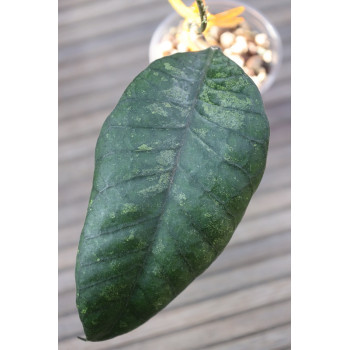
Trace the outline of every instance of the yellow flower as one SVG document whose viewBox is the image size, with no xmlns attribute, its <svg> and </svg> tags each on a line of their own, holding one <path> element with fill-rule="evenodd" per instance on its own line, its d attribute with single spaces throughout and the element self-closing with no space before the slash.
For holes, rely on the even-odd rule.
<svg viewBox="0 0 350 350">
<path fill-rule="evenodd" d="M 205 35 L 212 26 L 225 27 L 233 27 L 238 24 L 245 20 L 243 18 L 238 16 L 245 10 L 244 6 L 240 6 L 217 14 L 212 14 L 207 10 L 207 26 L 203 34 Z M 188 24 L 200 24 L 200 19 L 198 7 L 196 1 L 190 6 L 186 6 L 181 0 L 168 0 L 169 2 L 179 15 L 185 18 L 185 22 Z M 205 0 L 203 0 L 204 5 L 205 7 Z"/>
</svg>

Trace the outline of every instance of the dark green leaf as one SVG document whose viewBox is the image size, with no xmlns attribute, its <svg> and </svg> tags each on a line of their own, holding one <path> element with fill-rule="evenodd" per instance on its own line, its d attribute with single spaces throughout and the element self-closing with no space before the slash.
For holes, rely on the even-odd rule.
<svg viewBox="0 0 350 350">
<path fill-rule="evenodd" d="M 86 219 L 79 246 L 76 267 L 77 305 L 87 340 L 96 341 L 108 339 L 127 332 L 139 326 L 163 308 L 212 263 L 228 243 L 263 175 L 268 147 L 269 128 L 259 91 L 249 77 L 219 50 L 209 49 L 201 52 L 178 54 L 155 61 L 129 85 L 116 107 L 103 125 L 96 148 L 94 181 Z"/>
</svg>

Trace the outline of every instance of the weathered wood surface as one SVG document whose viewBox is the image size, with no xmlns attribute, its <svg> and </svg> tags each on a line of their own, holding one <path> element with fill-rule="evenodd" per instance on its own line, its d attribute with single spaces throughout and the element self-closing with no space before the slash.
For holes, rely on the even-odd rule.
<svg viewBox="0 0 350 350">
<path fill-rule="evenodd" d="M 59 229 L 58 273 L 59 285 L 58 323 L 59 349 L 126 349 L 156 349 L 266 350 L 290 349 L 290 111 L 290 54 L 290 0 L 250 0 L 245 2 L 259 9 L 276 26 L 283 40 L 283 63 L 276 82 L 263 97 L 271 128 L 271 140 L 266 171 L 260 187 L 252 199 L 245 216 L 228 246 L 221 255 L 205 273 L 198 278 L 164 310 L 142 326 L 130 333 L 106 342 L 94 343 L 83 342 L 76 337 L 83 334 L 75 305 L 74 267 L 78 241 L 85 216 L 92 179 L 94 163 L 94 148 L 101 125 L 115 105 L 126 87 L 132 80 L 148 63 L 148 47 L 151 36 L 158 23 L 172 10 L 166 0 L 136 0 L 131 2 L 116 0 L 58 0 L 59 16 Z"/>
</svg>

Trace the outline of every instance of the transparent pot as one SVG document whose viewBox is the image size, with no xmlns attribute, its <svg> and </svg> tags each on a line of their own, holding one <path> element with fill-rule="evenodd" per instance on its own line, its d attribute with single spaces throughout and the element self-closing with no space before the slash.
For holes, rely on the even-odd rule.
<svg viewBox="0 0 350 350">
<path fill-rule="evenodd" d="M 269 89 L 276 79 L 282 59 L 282 46 L 280 37 L 276 29 L 259 11 L 244 3 L 234 0 L 207 0 L 206 3 L 210 12 L 214 14 L 233 8 L 233 7 L 244 6 L 245 10 L 240 17 L 244 17 L 251 30 L 257 32 L 266 34 L 270 43 L 270 49 L 272 53 L 272 60 L 270 64 L 270 70 L 262 84 L 259 88 L 261 93 L 265 92 Z M 166 17 L 158 26 L 152 36 L 149 49 L 149 61 L 151 62 L 158 58 L 162 57 L 158 49 L 160 43 L 164 35 L 168 33 L 171 27 L 176 27 L 182 19 L 174 10 L 173 13 Z"/>
</svg>

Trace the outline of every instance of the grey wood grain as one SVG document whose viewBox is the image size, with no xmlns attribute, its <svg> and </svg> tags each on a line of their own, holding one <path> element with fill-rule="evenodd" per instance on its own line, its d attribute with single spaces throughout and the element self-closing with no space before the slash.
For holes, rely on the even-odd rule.
<svg viewBox="0 0 350 350">
<path fill-rule="evenodd" d="M 130 2 L 115 0 L 58 0 L 59 54 L 58 60 L 59 108 L 59 238 L 58 264 L 59 272 L 59 349 L 153 349 L 170 349 L 254 350 L 259 349 L 274 350 L 290 348 L 290 224 L 290 121 L 291 67 L 290 0 L 248 0 L 244 2 L 258 8 L 275 25 L 281 36 L 283 44 L 283 60 L 276 82 L 263 97 L 271 128 L 271 140 L 265 175 L 229 245 L 214 263 L 164 310 L 140 328 L 128 334 L 110 341 L 98 343 L 86 343 L 75 338 L 83 332 L 75 308 L 74 264 L 77 246 L 84 218 L 92 180 L 94 161 L 94 147 L 102 124 L 115 105 L 128 84 L 148 63 L 148 44 L 155 27 L 172 9 L 166 0 L 137 0 Z"/>
</svg>

